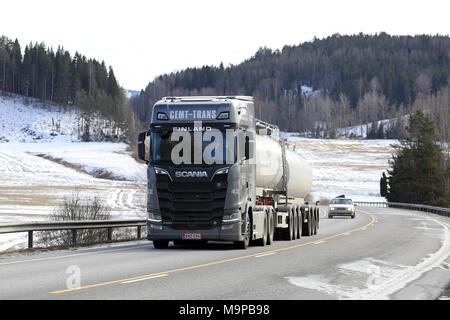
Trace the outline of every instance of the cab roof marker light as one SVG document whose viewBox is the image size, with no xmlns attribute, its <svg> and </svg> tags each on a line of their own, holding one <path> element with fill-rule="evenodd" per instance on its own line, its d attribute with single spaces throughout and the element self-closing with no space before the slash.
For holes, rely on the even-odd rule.
<svg viewBox="0 0 450 320">
<path fill-rule="evenodd" d="M 221 112 L 217 118 L 217 120 L 224 120 L 229 119 L 229 112 L 227 111 L 225 112 Z"/>
<path fill-rule="evenodd" d="M 157 120 L 169 120 L 168 116 L 163 112 L 158 112 L 157 115 Z"/>
</svg>

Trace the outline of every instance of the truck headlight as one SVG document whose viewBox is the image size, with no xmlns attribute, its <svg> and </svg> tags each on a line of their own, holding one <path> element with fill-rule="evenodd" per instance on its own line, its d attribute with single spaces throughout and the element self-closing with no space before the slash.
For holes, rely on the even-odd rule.
<svg viewBox="0 0 450 320">
<path fill-rule="evenodd" d="M 148 221 L 154 223 L 158 223 L 162 222 L 161 214 L 152 212 L 148 212 Z"/>
<path fill-rule="evenodd" d="M 236 222 L 241 220 L 241 215 L 240 211 L 238 211 L 231 214 L 228 214 L 223 216 L 223 222 L 227 223 Z"/>
<path fill-rule="evenodd" d="M 172 179 L 170 175 L 166 170 L 159 168 L 156 167 L 154 168 L 155 174 L 160 175 L 167 175 L 170 179 L 171 181 Z"/>
</svg>

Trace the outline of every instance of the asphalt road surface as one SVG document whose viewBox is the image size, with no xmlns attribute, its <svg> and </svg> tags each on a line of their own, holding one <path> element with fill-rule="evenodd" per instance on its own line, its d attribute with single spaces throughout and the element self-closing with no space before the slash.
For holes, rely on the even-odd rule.
<svg viewBox="0 0 450 320">
<path fill-rule="evenodd" d="M 385 208 L 358 208 L 355 219 L 337 217 L 328 220 L 323 209 L 317 235 L 293 241 L 276 241 L 272 246 L 258 247 L 253 246 L 245 250 L 234 250 L 230 244 L 212 243 L 202 247 L 178 246 L 171 245 L 167 250 L 156 250 L 148 240 L 67 250 L 0 255 L 0 299 L 186 299 L 191 300 L 230 299 L 436 299 L 450 283 L 450 219 L 425 213 Z"/>
</svg>

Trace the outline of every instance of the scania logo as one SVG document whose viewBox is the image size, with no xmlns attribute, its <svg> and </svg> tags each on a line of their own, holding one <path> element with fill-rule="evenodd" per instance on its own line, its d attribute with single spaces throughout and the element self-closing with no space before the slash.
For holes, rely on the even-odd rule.
<svg viewBox="0 0 450 320">
<path fill-rule="evenodd" d="M 206 171 L 177 171 L 176 170 L 175 175 L 177 178 L 201 178 L 208 177 L 208 175 Z"/>
</svg>

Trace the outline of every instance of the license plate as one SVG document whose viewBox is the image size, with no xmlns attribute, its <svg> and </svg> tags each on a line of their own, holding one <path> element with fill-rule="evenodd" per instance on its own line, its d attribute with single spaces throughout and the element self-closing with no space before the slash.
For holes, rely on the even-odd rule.
<svg viewBox="0 0 450 320">
<path fill-rule="evenodd" d="M 182 239 L 185 240 L 201 240 L 202 238 L 202 237 L 201 233 L 182 233 Z"/>
</svg>

